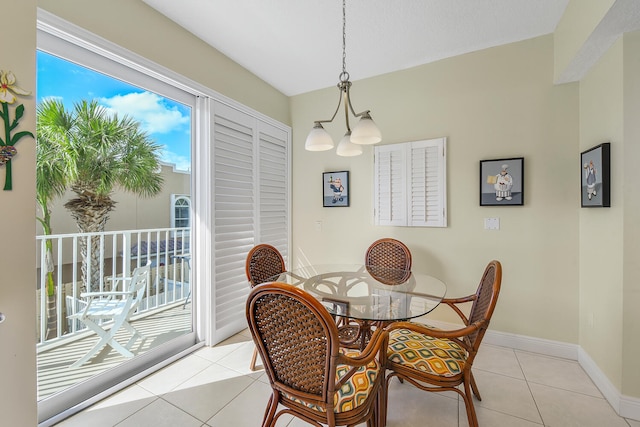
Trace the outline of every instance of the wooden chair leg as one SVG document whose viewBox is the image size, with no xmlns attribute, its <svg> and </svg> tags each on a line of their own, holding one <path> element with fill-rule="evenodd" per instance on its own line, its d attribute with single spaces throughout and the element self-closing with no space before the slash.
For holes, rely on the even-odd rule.
<svg viewBox="0 0 640 427">
<path fill-rule="evenodd" d="M 474 377 L 472 372 L 471 371 L 470 377 L 471 383 L 471 387 L 473 391 L 473 393 L 480 402 L 482 399 L 480 394 Z"/>
<path fill-rule="evenodd" d="M 386 408 L 387 404 L 386 399 L 386 379 L 383 379 L 377 399 L 376 406 L 377 404 L 376 413 L 376 427 L 384 427 L 386 423 Z"/>
<path fill-rule="evenodd" d="M 464 386 L 465 392 L 463 397 L 465 402 L 466 409 L 468 422 L 470 427 L 479 427 L 478 424 L 477 418 L 473 401 L 473 396 L 471 395 L 470 384 L 468 384 L 472 381 L 465 381 Z"/>
<path fill-rule="evenodd" d="M 253 353 L 250 364 L 250 369 L 251 371 L 255 371 L 256 369 L 255 367 L 257 359 L 257 348 L 254 347 Z"/>
<path fill-rule="evenodd" d="M 383 381 L 380 392 L 379 399 L 379 407 L 380 411 L 379 414 L 378 427 L 385 427 L 387 422 L 388 397 L 388 389 L 390 381 L 393 377 L 388 375 Z"/>
<path fill-rule="evenodd" d="M 274 418 L 278 404 L 278 399 L 274 392 L 270 398 L 267 407 L 266 406 L 262 427 L 271 427 L 276 420 Z"/>
</svg>

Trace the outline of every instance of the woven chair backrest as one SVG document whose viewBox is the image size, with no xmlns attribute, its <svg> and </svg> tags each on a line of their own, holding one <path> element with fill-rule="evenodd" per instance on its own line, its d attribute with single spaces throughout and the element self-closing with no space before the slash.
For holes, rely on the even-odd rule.
<svg viewBox="0 0 640 427">
<path fill-rule="evenodd" d="M 333 395 L 333 387 L 335 375 L 335 367 L 330 364 L 331 357 L 336 355 L 339 345 L 335 323 L 328 313 L 317 300 L 305 292 L 290 285 L 282 283 L 269 283 L 253 289 L 247 301 L 247 317 L 254 340 L 259 343 L 259 350 L 262 355 L 266 371 L 272 383 L 284 385 L 305 398 L 325 402 L 328 395 Z"/>
<path fill-rule="evenodd" d="M 390 238 L 384 238 L 378 240 L 371 244 L 366 253 L 365 262 L 367 269 L 372 276 L 381 282 L 390 285 L 395 285 L 403 283 L 409 278 L 412 264 L 412 256 L 407 246 L 398 240 Z"/>
<path fill-rule="evenodd" d="M 486 321 L 482 329 L 466 337 L 468 344 L 477 350 L 487 328 L 496 305 L 501 286 L 502 270 L 500 262 L 493 260 L 486 267 L 476 292 L 476 299 L 473 304 L 469 316 L 469 323 L 472 324 L 478 321 Z"/>
<path fill-rule="evenodd" d="M 247 257 L 246 264 L 246 272 L 247 278 L 252 287 L 265 282 L 271 278 L 282 273 L 286 270 L 283 257 L 275 247 L 267 244 L 260 244 L 252 248 Z"/>
</svg>

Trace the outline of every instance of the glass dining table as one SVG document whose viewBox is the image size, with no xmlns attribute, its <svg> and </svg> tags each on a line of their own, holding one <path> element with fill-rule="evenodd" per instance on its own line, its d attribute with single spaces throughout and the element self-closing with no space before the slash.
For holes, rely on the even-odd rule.
<svg viewBox="0 0 640 427">
<path fill-rule="evenodd" d="M 311 265 L 284 272 L 269 279 L 269 281 L 288 283 L 304 290 L 319 300 L 336 319 L 343 319 L 339 324 L 345 325 L 342 330 L 349 331 L 349 319 L 353 320 L 357 328 L 351 328 L 356 334 L 351 333 L 345 334 L 345 342 L 363 348 L 370 336 L 372 327 L 386 324 L 394 321 L 407 320 L 425 315 L 437 307 L 446 294 L 446 285 L 437 278 L 426 274 L 377 266 L 370 266 L 358 264 L 346 265 L 328 264 L 324 265 Z"/>
</svg>

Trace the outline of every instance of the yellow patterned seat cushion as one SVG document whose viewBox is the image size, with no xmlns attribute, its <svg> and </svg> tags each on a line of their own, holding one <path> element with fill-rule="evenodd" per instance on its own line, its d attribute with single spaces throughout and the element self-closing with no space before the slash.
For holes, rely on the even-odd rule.
<svg viewBox="0 0 640 427">
<path fill-rule="evenodd" d="M 369 396 L 377 378 L 380 373 L 380 363 L 375 359 L 365 366 L 359 367 L 357 370 L 334 395 L 334 412 L 339 413 L 352 410 L 365 402 Z M 326 412 L 324 408 L 283 393 L 284 397 L 308 407 L 308 408 L 322 412 Z M 336 383 L 349 372 L 352 367 L 347 365 L 339 364 L 336 369 Z M 352 357 L 359 355 L 358 350 L 341 349 L 341 352 L 347 356 Z"/>
<path fill-rule="evenodd" d="M 397 329 L 390 332 L 387 357 L 390 362 L 414 369 L 423 372 L 447 377 L 457 375 L 463 371 L 467 356 L 465 349 L 451 340 L 435 338 L 407 329 Z"/>
</svg>

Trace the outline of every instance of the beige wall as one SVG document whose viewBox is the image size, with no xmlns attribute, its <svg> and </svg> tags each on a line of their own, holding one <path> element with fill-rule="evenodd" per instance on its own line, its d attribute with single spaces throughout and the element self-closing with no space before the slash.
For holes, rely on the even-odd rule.
<svg viewBox="0 0 640 427">
<path fill-rule="evenodd" d="M 572 62 L 578 60 L 579 62 L 586 57 L 579 57 L 584 51 L 584 49 L 593 49 L 593 46 L 588 46 L 586 42 L 606 14 L 617 0 L 571 0 L 568 4 L 559 23 L 556 28 L 554 35 L 555 42 L 554 51 L 554 80 L 560 78 L 565 71 L 572 70 L 576 70 L 572 66 Z"/>
<path fill-rule="evenodd" d="M 611 176 L 611 208 L 601 209 L 581 209 L 579 213 L 580 231 L 580 343 L 616 387 L 620 390 L 622 373 L 621 359 L 622 341 L 623 237 L 624 201 L 622 197 L 623 167 L 617 167 L 624 157 L 623 118 L 623 43 L 621 38 L 590 71 L 580 84 L 580 152 L 604 142 L 611 142 L 611 162 L 613 166 Z"/>
<path fill-rule="evenodd" d="M 18 154 L 13 161 L 13 191 L 1 191 L 5 181 L 5 166 L 0 167 L 0 220 L 3 224 L 0 242 L 0 312 L 6 314 L 6 320 L 0 324 L 0 383 L 2 387 L 2 397 L 0 401 L 0 426 L 36 426 L 36 363 L 34 326 L 35 312 L 34 290 L 36 281 L 34 265 L 35 259 L 35 225 L 33 213 L 35 209 L 35 140 L 26 136 L 16 144 Z M 2 24 L 6 42 L 0 43 L 0 69 L 13 71 L 23 89 L 35 92 L 35 39 L 36 5 L 34 0 L 12 1 L 10 6 L 5 3 L 5 10 L 11 10 L 12 17 Z M 28 130 L 35 134 L 35 96 L 19 99 L 26 109 L 18 130 Z M 12 115 L 14 108 L 10 106 Z"/>
<path fill-rule="evenodd" d="M 640 230 L 637 220 L 640 214 L 640 196 L 636 190 L 637 176 L 637 160 L 640 156 L 640 125 L 637 119 L 640 111 L 640 32 L 628 33 L 613 45 L 580 82 L 580 151 L 603 142 L 611 142 L 611 209 L 580 209 L 580 344 L 617 389 L 625 396 L 640 396 L 640 374 L 637 368 L 637 356 L 640 352 L 640 316 L 637 307 L 640 302 L 640 267 L 638 263 Z"/>
<path fill-rule="evenodd" d="M 306 135 L 315 120 L 326 117 L 335 107 L 337 95 L 334 88 L 292 97 L 293 145 L 293 263 L 362 262 L 366 248 L 377 238 L 386 236 L 398 238 L 407 243 L 414 257 L 414 269 L 436 275 L 446 282 L 450 296 L 466 295 L 474 291 L 486 263 L 492 259 L 501 260 L 504 269 L 503 290 L 491 325 L 495 330 L 578 344 L 578 213 L 580 204 L 578 188 L 578 84 L 553 86 L 553 36 L 546 36 L 457 57 L 404 71 L 355 82 L 352 89 L 352 100 L 356 110 L 370 109 L 383 134 L 383 144 L 446 136 L 448 140 L 448 198 L 449 226 L 445 228 L 410 228 L 373 226 L 372 198 L 373 176 L 372 148 L 367 147 L 363 156 L 343 159 L 332 152 L 306 152 L 303 147 Z M 479 207 L 479 160 L 520 156 L 525 158 L 525 205 L 521 207 Z M 323 208 L 321 202 L 321 172 L 349 170 L 351 174 L 351 206 L 347 208 Z M 500 231 L 484 231 L 483 220 L 487 217 L 500 217 Z M 343 121 L 325 126 L 336 141 L 344 131 Z M 316 231 L 315 222 L 322 221 L 322 231 Z"/>
<path fill-rule="evenodd" d="M 285 124 L 289 124 L 288 98 L 216 50 L 212 48 L 139 0 L 38 0 L 38 6 L 62 18 L 187 77 Z"/>
<path fill-rule="evenodd" d="M 622 311 L 623 332 L 622 337 L 622 385 L 621 390 L 624 395 L 640 397 L 640 370 L 637 363 L 640 352 L 640 294 L 640 244 L 640 220 L 640 193 L 638 189 L 638 172 L 637 161 L 640 157 L 640 90 L 640 31 L 624 35 L 624 98 L 623 102 L 624 114 L 624 157 L 618 160 L 623 166 L 623 180 L 625 184 L 621 194 L 624 202 L 623 271 Z"/>
</svg>

